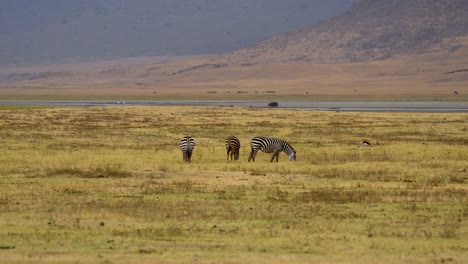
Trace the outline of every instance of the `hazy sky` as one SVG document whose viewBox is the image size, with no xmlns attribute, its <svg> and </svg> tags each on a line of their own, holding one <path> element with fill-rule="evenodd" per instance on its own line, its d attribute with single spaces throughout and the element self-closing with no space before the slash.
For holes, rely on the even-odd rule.
<svg viewBox="0 0 468 264">
<path fill-rule="evenodd" d="M 240 49 L 272 36 L 310 26 L 320 21 L 343 12 L 351 5 L 352 0 L 133 0 L 0 0 L 0 64 L 38 62 L 47 62 L 65 60 L 88 60 L 134 56 L 157 55 L 181 55 L 219 53 Z"/>
</svg>

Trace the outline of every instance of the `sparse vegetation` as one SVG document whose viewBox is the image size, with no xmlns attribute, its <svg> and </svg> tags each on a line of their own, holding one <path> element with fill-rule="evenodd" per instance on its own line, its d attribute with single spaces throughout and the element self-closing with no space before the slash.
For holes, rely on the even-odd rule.
<svg viewBox="0 0 468 264">
<path fill-rule="evenodd" d="M 468 238 L 468 159 L 468 114 L 400 113 L 359 113 L 280 110 L 272 112 L 267 109 L 211 107 L 121 107 L 50 108 L 0 107 L 0 253 L 4 262 L 11 263 L 127 263 L 131 262 L 146 263 L 311 263 L 466 263 Z M 248 163 L 249 140 L 258 135 L 281 137 L 293 145 L 297 152 L 297 162 L 291 162 L 283 155 L 278 163 L 270 163 L 271 154 L 258 153 L 256 163 Z M 178 145 L 180 138 L 188 133 L 197 141 L 191 165 L 183 163 Z M 238 136 L 242 143 L 239 161 L 226 162 L 224 139 L 230 134 Z M 358 149 L 358 141 L 364 138 L 372 140 L 374 147 Z"/>
</svg>

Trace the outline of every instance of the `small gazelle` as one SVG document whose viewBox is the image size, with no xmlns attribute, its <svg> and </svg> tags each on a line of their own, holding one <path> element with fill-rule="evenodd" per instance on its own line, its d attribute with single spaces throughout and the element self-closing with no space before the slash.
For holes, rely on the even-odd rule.
<svg viewBox="0 0 468 264">
<path fill-rule="evenodd" d="M 365 147 L 372 147 L 372 143 L 371 145 L 370 141 L 366 140 L 361 140 L 358 145 L 358 148 Z"/>
</svg>

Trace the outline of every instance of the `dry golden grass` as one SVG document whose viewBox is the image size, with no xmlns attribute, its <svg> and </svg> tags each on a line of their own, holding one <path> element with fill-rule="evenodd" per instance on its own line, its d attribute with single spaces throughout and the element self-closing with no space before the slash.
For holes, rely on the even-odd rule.
<svg viewBox="0 0 468 264">
<path fill-rule="evenodd" d="M 0 250 L 2 261 L 10 263 L 129 263 L 311 263 L 465 263 L 468 256 L 468 186 L 468 114 L 360 113 L 305 111 L 216 107 L 147 107 L 13 108 L 3 107 L 0 111 L 0 214 Z M 248 163 L 249 141 L 255 135 L 275 136 L 287 140 L 298 152 L 298 162 L 289 162 L 283 153 L 278 163 L 269 163 L 270 154 L 258 153 L 256 163 Z M 242 142 L 241 157 L 238 162 L 227 162 L 223 139 L 230 134 L 238 136 Z M 180 138 L 188 133 L 194 137 L 196 145 L 192 164 L 184 164 L 178 145 Z M 370 140 L 375 147 L 358 150 L 356 143 L 363 138 Z"/>
</svg>

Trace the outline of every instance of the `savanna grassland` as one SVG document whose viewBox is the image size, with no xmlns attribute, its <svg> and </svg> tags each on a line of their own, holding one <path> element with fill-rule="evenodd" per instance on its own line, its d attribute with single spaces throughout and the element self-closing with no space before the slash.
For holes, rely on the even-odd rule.
<svg viewBox="0 0 468 264">
<path fill-rule="evenodd" d="M 7 263 L 468 263 L 468 115 L 450 113 L 359 113 L 223 107 L 93 107 L 71 108 L 20 108 L 2 107 L 0 111 L 0 261 Z M 290 162 L 282 152 L 279 162 L 269 163 L 271 154 L 258 153 L 256 163 L 248 163 L 249 140 L 256 135 L 275 136 L 286 140 L 297 150 L 297 162 Z M 232 134 L 238 136 L 242 144 L 240 161 L 226 161 L 224 138 Z M 195 137 L 196 145 L 192 164 L 183 163 L 178 144 L 181 137 L 188 134 Z M 371 140 L 375 147 L 357 149 L 357 142 L 364 138 Z"/>
</svg>

